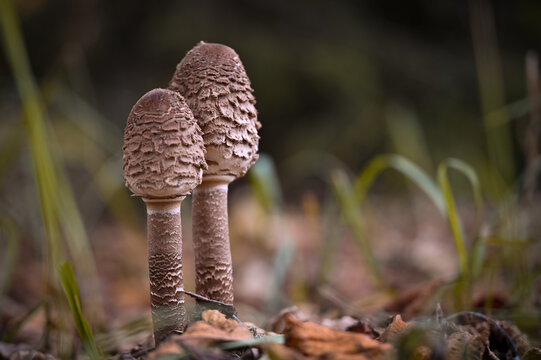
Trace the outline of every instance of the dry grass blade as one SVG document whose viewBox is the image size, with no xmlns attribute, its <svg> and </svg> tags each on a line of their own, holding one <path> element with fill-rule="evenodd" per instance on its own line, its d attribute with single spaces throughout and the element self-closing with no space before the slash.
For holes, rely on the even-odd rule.
<svg viewBox="0 0 541 360">
<path fill-rule="evenodd" d="M 12 69 L 19 94 L 21 98 L 26 132 L 31 154 L 35 179 L 40 198 L 41 212 L 47 236 L 50 277 L 50 281 L 55 283 L 56 275 L 56 269 L 66 256 L 61 237 L 62 230 L 66 233 L 70 252 L 77 260 L 85 276 L 95 285 L 97 277 L 91 249 L 86 238 L 86 233 L 63 171 L 62 163 L 51 146 L 51 134 L 47 121 L 46 111 L 41 99 L 38 87 L 32 74 L 18 20 L 13 4 L 10 0 L 0 0 L 0 24 L 2 28 L 6 54 Z M 91 293 L 99 297 L 99 290 L 94 286 Z"/>
</svg>

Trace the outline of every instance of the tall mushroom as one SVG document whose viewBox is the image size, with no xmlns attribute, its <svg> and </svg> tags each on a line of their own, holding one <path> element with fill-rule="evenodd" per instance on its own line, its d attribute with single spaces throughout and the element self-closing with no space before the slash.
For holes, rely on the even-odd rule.
<svg viewBox="0 0 541 360">
<path fill-rule="evenodd" d="M 186 312 L 184 304 L 182 265 L 181 202 L 201 181 L 203 172 L 207 167 L 204 159 L 205 153 L 201 131 L 191 111 L 180 94 L 171 90 L 153 89 L 140 98 L 131 111 L 128 118 L 124 136 L 123 154 L 125 183 L 128 188 L 135 196 L 142 197 L 147 207 L 147 226 L 149 273 L 150 277 L 151 306 L 155 340 L 157 344 L 173 331 L 183 331 L 186 323 Z"/>
<path fill-rule="evenodd" d="M 206 161 L 209 168 L 204 172 L 202 184 L 195 189 L 192 196 L 193 216 L 193 232 L 196 274 L 196 292 L 205 297 L 228 304 L 233 304 L 233 286 L 232 265 L 229 238 L 227 202 L 228 184 L 237 178 L 243 176 L 258 157 L 257 153 L 259 138 L 257 131 L 261 126 L 257 119 L 255 101 L 247 74 L 236 52 L 226 45 L 201 42 L 189 51 L 177 67 L 169 88 L 183 94 L 201 128 L 206 149 Z"/>
</svg>

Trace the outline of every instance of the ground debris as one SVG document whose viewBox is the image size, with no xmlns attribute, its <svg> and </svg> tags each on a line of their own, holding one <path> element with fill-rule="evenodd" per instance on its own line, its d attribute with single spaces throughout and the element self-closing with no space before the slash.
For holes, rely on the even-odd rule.
<svg viewBox="0 0 541 360">
<path fill-rule="evenodd" d="M 54 360 L 58 359 L 49 354 L 45 354 L 40 352 L 36 350 L 30 346 L 25 344 L 12 344 L 4 343 L 0 342 L 0 360 L 20 360 L 24 359 L 41 360 Z"/>
<path fill-rule="evenodd" d="M 402 320 L 401 315 L 397 315 L 393 317 L 391 324 L 386 328 L 378 339 L 379 340 L 385 342 L 394 342 L 397 336 L 402 334 L 409 329 L 412 325 L 411 323 L 407 323 Z"/>
<path fill-rule="evenodd" d="M 224 342 L 248 340 L 253 338 L 252 332 L 244 325 L 232 319 L 228 319 L 225 315 L 216 310 L 207 310 L 202 313 L 202 320 L 190 325 L 182 335 L 171 335 L 166 340 L 162 341 L 156 349 L 149 354 L 148 358 L 153 359 L 172 354 L 181 354 L 186 353 L 195 358 L 227 358 L 229 354 L 218 349 L 209 349 L 209 346 Z"/>
<path fill-rule="evenodd" d="M 445 282 L 441 279 L 436 279 L 429 282 L 411 287 L 399 294 L 398 297 L 384 307 L 385 310 L 391 313 L 397 313 L 401 314 L 402 318 L 409 320 L 415 316 L 423 314 L 423 311 L 428 308 L 428 304 L 433 297 L 434 293 Z"/>
<path fill-rule="evenodd" d="M 364 334 L 337 330 L 326 327 L 310 322 L 302 322 L 291 314 L 285 314 L 284 319 L 286 326 L 284 333 L 286 346 L 297 350 L 304 355 L 318 357 L 323 356 L 334 359 L 376 359 L 381 358 L 390 350 L 391 346 L 380 342 Z"/>
<path fill-rule="evenodd" d="M 527 337 L 513 323 L 497 321 L 483 314 L 471 312 L 456 313 L 445 317 L 439 305 L 434 316 L 405 322 L 400 314 L 393 316 L 387 325 L 375 331 L 371 320 L 357 320 L 350 317 L 322 320 L 321 325 L 312 321 L 302 320 L 292 313 L 284 312 L 276 323 L 283 327 L 283 336 L 228 318 L 217 310 L 207 310 L 202 313 L 202 320 L 192 324 L 182 335 L 173 334 L 155 349 L 137 356 L 120 356 L 118 360 L 151 359 L 174 359 L 181 358 L 213 360 L 256 360 L 262 358 L 274 360 L 382 360 L 405 359 L 428 360 L 509 360 L 514 359 L 541 360 L 541 350 L 532 347 Z"/>
<path fill-rule="evenodd" d="M 244 325 L 235 320 L 226 318 L 226 316 L 217 310 L 205 310 L 202 315 L 202 320 L 190 325 L 183 335 L 180 335 L 184 341 L 189 341 L 192 343 L 202 343 L 206 344 L 229 341 L 238 341 L 252 339 L 253 336 L 249 329 Z"/>
</svg>

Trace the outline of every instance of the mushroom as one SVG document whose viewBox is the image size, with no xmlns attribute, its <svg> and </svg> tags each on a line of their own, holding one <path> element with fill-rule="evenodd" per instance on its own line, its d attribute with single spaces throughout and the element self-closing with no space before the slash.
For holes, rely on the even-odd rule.
<svg viewBox="0 0 541 360">
<path fill-rule="evenodd" d="M 157 344 L 174 331 L 183 331 L 186 323 L 186 312 L 184 304 L 182 265 L 181 202 L 201 181 L 203 172 L 207 167 L 204 159 L 205 153 L 201 131 L 183 97 L 175 91 L 160 89 L 153 89 L 140 98 L 130 112 L 124 134 L 123 153 L 125 185 L 135 196 L 142 197 L 147 207 L 147 227 L 151 306 L 155 340 Z"/>
<path fill-rule="evenodd" d="M 202 184 L 194 190 L 192 197 L 193 215 L 193 232 L 196 275 L 196 293 L 213 300 L 232 305 L 234 299 L 232 265 L 229 238 L 227 202 L 228 184 L 234 180 L 243 176 L 258 157 L 257 153 L 259 138 L 257 131 L 261 126 L 257 119 L 253 90 L 242 63 L 234 50 L 224 45 L 201 42 L 190 50 L 177 66 L 176 71 L 169 85 L 170 89 L 177 91 L 184 96 L 202 130 L 206 151 L 206 161 L 209 168 L 204 172 Z"/>
</svg>

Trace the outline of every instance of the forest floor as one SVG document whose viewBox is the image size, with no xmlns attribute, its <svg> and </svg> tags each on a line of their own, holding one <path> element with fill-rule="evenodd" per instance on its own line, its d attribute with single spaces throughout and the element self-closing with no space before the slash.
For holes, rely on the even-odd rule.
<svg viewBox="0 0 541 360">
<path fill-rule="evenodd" d="M 424 201 L 416 201 L 413 208 L 403 202 L 377 199 L 376 205 L 366 213 L 366 233 L 385 280 L 385 287 L 374 282 L 351 233 L 331 223 L 340 219 L 327 219 L 309 196 L 302 200 L 303 208 L 269 215 L 259 208 L 252 198 L 241 194 L 235 199 L 230 215 L 235 281 L 236 310 L 225 308 L 187 297 L 186 301 L 192 320 L 184 334 L 173 334 L 155 348 L 152 335 L 146 262 L 146 241 L 144 228 L 125 227 L 105 220 L 90 234 L 98 267 L 103 298 L 100 306 L 93 307 L 89 290 L 79 278 L 83 311 L 95 334 L 95 339 L 104 358 L 133 359 L 239 359 L 540 359 L 539 338 L 538 286 L 536 281 L 517 299 L 505 264 L 521 258 L 500 259 L 502 266 L 489 284 L 486 277 L 466 285 L 456 279 L 457 256 L 447 223 Z M 0 307 L 0 359 L 42 359 L 65 358 L 57 344 L 62 327 L 55 317 L 58 313 L 44 297 L 43 277 L 28 275 L 43 273 L 44 264 L 38 257 L 27 253 L 21 257 L 11 280 L 11 286 Z M 185 289 L 194 289 L 193 254 L 190 236 L 186 231 L 184 251 Z M 86 358 L 83 344 L 75 337 L 69 345 L 73 356 Z M 472 228 L 471 209 L 461 207 L 466 233 Z M 536 247 L 531 247 L 529 256 L 535 257 Z M 332 252 L 330 259 L 324 255 Z"/>
</svg>

